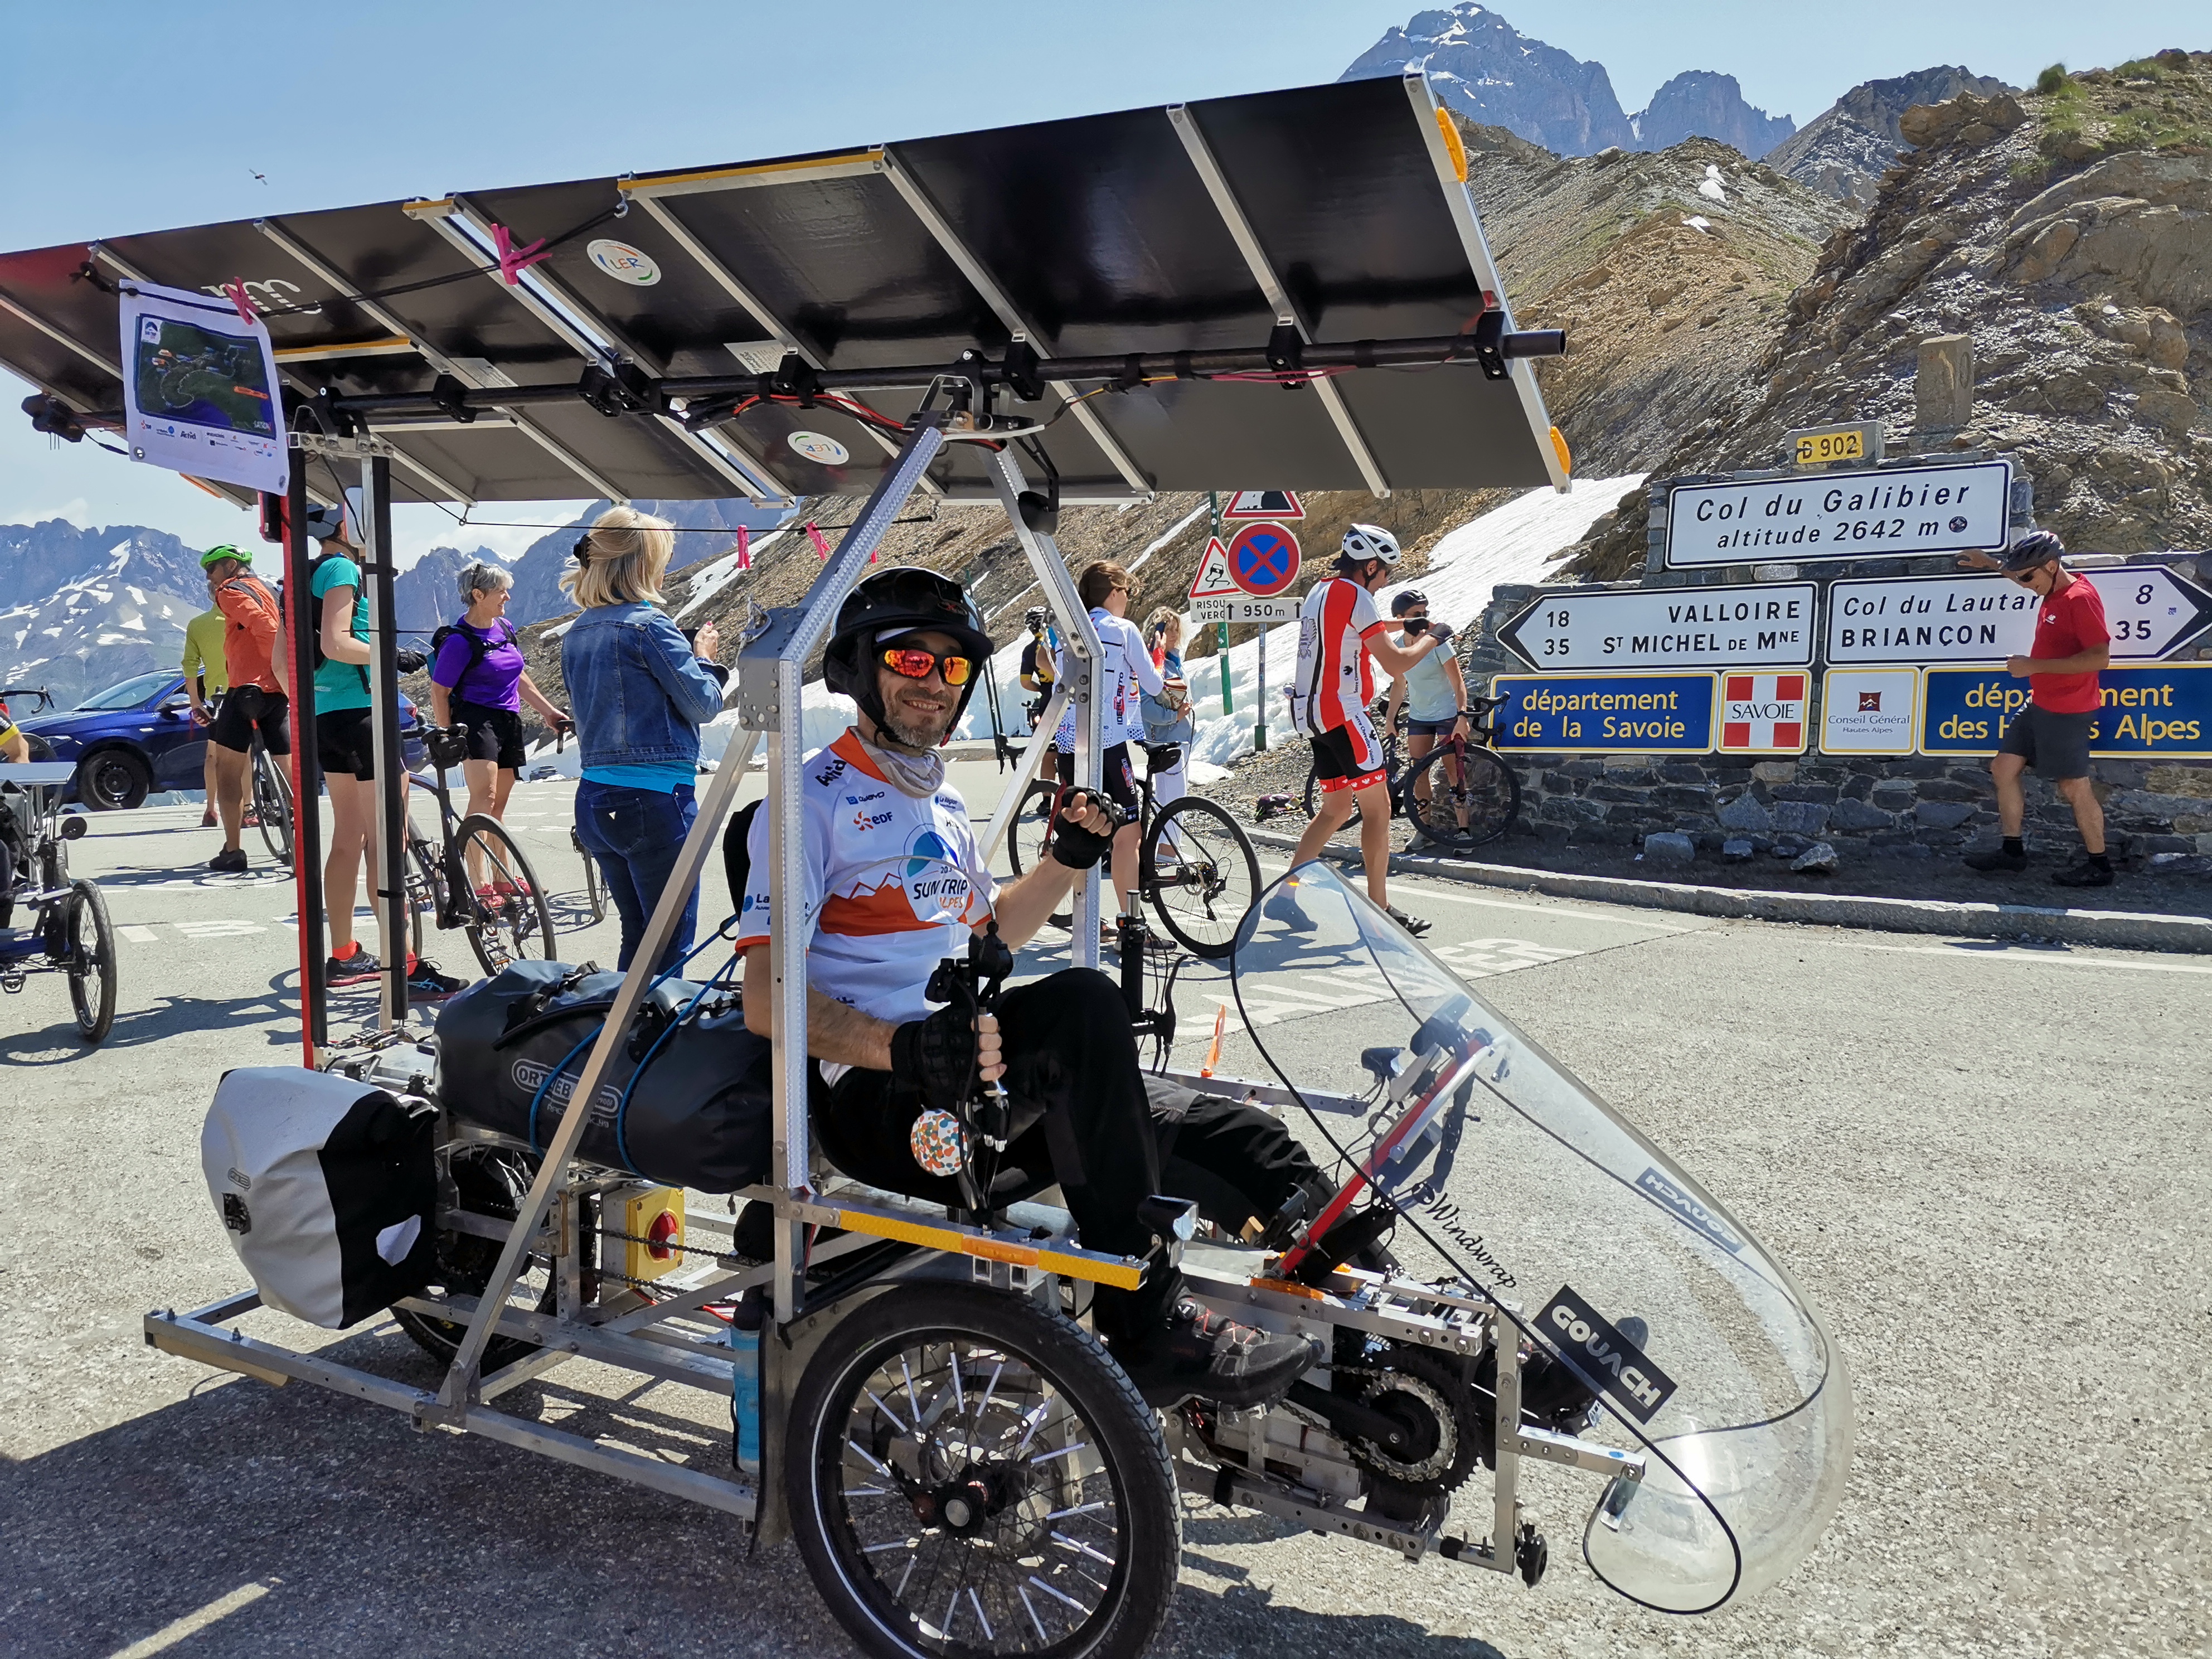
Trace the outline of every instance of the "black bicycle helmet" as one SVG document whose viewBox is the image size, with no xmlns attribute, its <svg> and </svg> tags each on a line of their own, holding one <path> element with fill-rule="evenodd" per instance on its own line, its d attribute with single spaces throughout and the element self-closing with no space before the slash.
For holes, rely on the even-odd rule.
<svg viewBox="0 0 2212 1659">
<path fill-rule="evenodd" d="M 2063 545 L 2057 535 L 2047 531 L 2036 531 L 2027 533 L 2013 542 L 2002 558 L 2002 569 L 2008 573 L 2019 573 L 2037 568 L 2063 555 Z"/>
<path fill-rule="evenodd" d="M 1415 605 L 1425 605 L 1429 603 L 1426 595 L 1419 589 L 1407 588 L 1396 594 L 1392 600 L 1391 611 L 1394 617 L 1402 617 Z"/>
<path fill-rule="evenodd" d="M 954 722 L 961 719 L 981 679 L 981 667 L 994 648 L 980 613 L 961 585 L 948 577 L 921 567 L 894 567 L 864 577 L 841 605 L 835 630 L 823 653 L 824 683 L 830 690 L 850 696 L 878 727 L 885 718 L 875 672 L 864 667 L 883 635 L 909 629 L 927 629 L 951 635 L 975 658 L 978 670 L 960 690 Z"/>
</svg>

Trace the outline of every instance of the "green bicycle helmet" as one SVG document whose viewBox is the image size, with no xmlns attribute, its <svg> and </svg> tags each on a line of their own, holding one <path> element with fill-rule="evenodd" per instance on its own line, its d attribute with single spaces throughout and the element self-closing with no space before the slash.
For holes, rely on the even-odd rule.
<svg viewBox="0 0 2212 1659">
<path fill-rule="evenodd" d="M 249 556 L 242 553 L 233 544 L 224 544 L 210 548 L 200 557 L 199 563 L 204 571 L 212 568 L 214 565 L 226 560 L 236 561 L 250 568 L 251 561 Z"/>
</svg>

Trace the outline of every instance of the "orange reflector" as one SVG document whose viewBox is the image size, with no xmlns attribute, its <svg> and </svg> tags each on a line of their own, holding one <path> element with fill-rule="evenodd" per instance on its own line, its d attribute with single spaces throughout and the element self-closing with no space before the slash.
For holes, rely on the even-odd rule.
<svg viewBox="0 0 2212 1659">
<path fill-rule="evenodd" d="M 1572 458 L 1567 441 L 1557 426 L 1553 424 L 1549 430 L 1550 441 L 1564 475 L 1572 476 Z"/>
<path fill-rule="evenodd" d="M 1468 181 L 1469 165 L 1464 143 L 1454 120 L 1448 110 L 1441 106 L 1436 109 L 1436 118 L 1458 180 L 1463 184 Z"/>
</svg>

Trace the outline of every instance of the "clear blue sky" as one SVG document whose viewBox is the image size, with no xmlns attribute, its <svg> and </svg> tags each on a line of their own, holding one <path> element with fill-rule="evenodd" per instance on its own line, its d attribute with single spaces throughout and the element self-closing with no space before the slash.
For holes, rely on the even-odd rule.
<svg viewBox="0 0 2212 1659">
<path fill-rule="evenodd" d="M 185 9 L 137 1 L 42 7 L 7 0 L 0 82 L 0 246 L 11 247 L 466 188 L 708 163 L 1328 80 L 1416 7 L 1408 0 L 1048 0 L 981 9 L 929 0 L 860 0 L 799 6 L 744 0 L 635 5 L 359 0 L 341 6 L 278 6 L 211 0 Z M 1856 82 L 1948 62 L 2022 83 L 2049 61 L 2107 64 L 2169 46 L 2212 48 L 2212 13 L 2201 0 L 2135 0 L 2104 7 L 2043 0 L 1862 0 L 1856 6 L 1789 6 L 1749 0 L 1504 0 L 1495 8 L 1524 33 L 1607 67 L 1624 109 L 1635 110 L 1672 74 L 1697 68 L 1735 74 L 1750 101 L 1804 123 Z M 82 523 L 147 522 L 202 542 L 245 534 L 246 518 L 173 478 L 83 446 L 52 452 L 14 409 L 27 389 L 0 371 L 0 523 L 58 514 Z M 401 528 L 412 552 L 453 536 L 422 508 Z M 480 538 L 518 550 L 534 532 Z"/>
</svg>

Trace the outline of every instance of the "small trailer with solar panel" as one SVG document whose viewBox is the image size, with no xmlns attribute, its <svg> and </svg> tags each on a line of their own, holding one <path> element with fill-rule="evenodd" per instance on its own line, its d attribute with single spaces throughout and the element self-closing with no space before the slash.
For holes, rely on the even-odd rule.
<svg viewBox="0 0 2212 1659">
<path fill-rule="evenodd" d="M 1481 232 L 1458 131 L 1418 74 L 726 167 L 477 192 L 0 255 L 0 360 L 42 387 L 33 417 L 64 434 L 116 423 L 115 289 L 132 282 L 253 295 L 272 331 L 293 433 L 287 562 L 303 596 L 307 503 L 362 483 L 379 738 L 393 742 L 392 501 L 711 496 L 871 493 L 802 602 L 756 617 L 732 680 L 741 736 L 715 772 L 632 968 L 607 994 L 567 1102 L 598 1103 L 653 994 L 654 962 L 765 738 L 773 882 L 767 1174 L 737 1194 L 766 1227 L 683 1211 L 681 1191 L 584 1152 L 597 1109 L 562 1109 L 550 1136 L 489 1128 L 440 1091 L 438 1051 L 404 1028 L 404 980 L 387 985 L 383 1031 L 333 1045 L 321 1006 L 315 860 L 300 860 L 306 1063 L 435 1117 L 433 1238 L 382 1230 L 386 1261 L 426 1249 L 436 1269 L 391 1307 L 444 1370 L 434 1383 L 379 1375 L 275 1339 L 260 1289 L 143 1322 L 153 1346 L 272 1383 L 307 1382 L 721 1510 L 768 1538 L 795 1536 L 827 1604 L 868 1652 L 1140 1654 L 1167 1615 L 1186 1496 L 1535 1583 L 1549 1551 L 1522 1499 L 1531 1461 L 1597 1477 L 1583 1553 L 1601 1579 L 1649 1606 L 1704 1612 L 1773 1582 L 1818 1541 L 1849 1462 L 1850 1384 L 1841 1358 L 1784 1271 L 1723 1207 L 1419 946 L 1318 864 L 1295 870 L 1237 924 L 1237 996 L 1319 972 L 1333 988 L 1291 1054 L 1250 1029 L 1273 1079 L 1236 1085 L 1249 1099 L 1305 1112 L 1339 1158 L 1339 1192 L 1279 1249 L 1188 1237 L 1189 1205 L 1164 1198 L 1146 1214 L 1195 1297 L 1237 1319 L 1310 1340 L 1314 1370 L 1266 1408 L 1150 1410 L 1082 1320 L 1093 1287 L 1136 1285 L 1146 1261 L 1087 1249 L 1048 1188 L 952 1212 L 851 1182 L 812 1146 L 798 865 L 802 672 L 908 499 L 996 504 L 1020 543 L 1073 653 L 1077 779 L 1099 779 L 1098 643 L 1054 537 L 1060 507 L 1201 489 L 1567 488 L 1567 448 L 1547 419 L 1529 360 L 1565 349 L 1561 335 L 1517 328 Z M 577 1359 L 726 1397 L 738 1373 L 717 1313 L 750 1292 L 763 1299 L 757 1470 L 690 1433 L 656 1455 L 507 1409 L 513 1391 Z M 1425 1271 L 1348 1267 L 1334 1223 L 1398 1221 Z M 1097 871 L 1077 884 L 1071 960 L 1097 965 Z M 1042 748 L 1032 744 L 981 839 L 1003 840 Z M 316 836 L 313 745 L 298 745 L 301 836 Z"/>
</svg>

